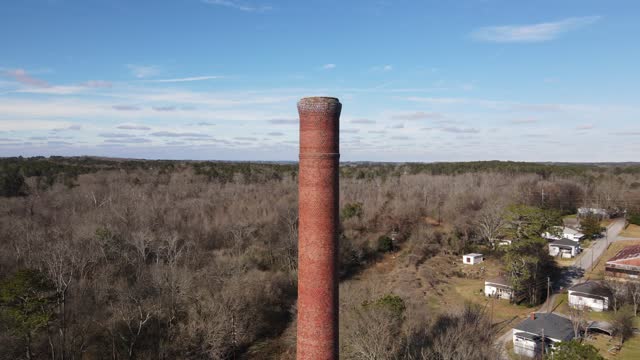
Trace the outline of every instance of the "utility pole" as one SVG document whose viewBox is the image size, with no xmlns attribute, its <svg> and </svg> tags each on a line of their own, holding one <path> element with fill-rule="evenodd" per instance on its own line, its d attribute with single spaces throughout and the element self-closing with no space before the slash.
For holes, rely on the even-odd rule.
<svg viewBox="0 0 640 360">
<path fill-rule="evenodd" d="M 551 310 L 552 304 L 550 302 L 550 277 L 547 277 L 547 302 L 549 302 L 549 306 L 547 310 L 547 312 L 550 312 Z"/>
<path fill-rule="evenodd" d="M 542 345 L 542 350 L 543 358 L 546 353 L 546 343 L 544 333 L 544 328 L 542 328 L 541 331 L 542 339 L 541 337 Z"/>
</svg>

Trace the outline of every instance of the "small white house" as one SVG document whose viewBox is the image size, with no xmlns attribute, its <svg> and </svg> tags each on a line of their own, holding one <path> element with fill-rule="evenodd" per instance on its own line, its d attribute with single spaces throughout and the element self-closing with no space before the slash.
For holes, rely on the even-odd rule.
<svg viewBox="0 0 640 360">
<path fill-rule="evenodd" d="M 554 227 L 554 232 L 546 232 L 540 235 L 544 238 L 550 240 L 556 240 L 567 239 L 578 242 L 585 235 L 577 230 L 567 227 Z"/>
<path fill-rule="evenodd" d="M 563 230 L 563 238 L 564 238 L 578 242 L 580 240 L 585 236 L 583 233 L 577 230 L 568 227 L 564 227 Z"/>
<path fill-rule="evenodd" d="M 580 251 L 580 247 L 579 242 L 567 239 L 559 239 L 561 240 L 556 240 L 549 243 L 549 254 L 552 256 L 559 256 L 562 258 L 572 258 L 576 256 Z"/>
<path fill-rule="evenodd" d="M 611 291 L 601 284 L 601 283 L 593 281 L 587 281 L 587 282 L 576 285 L 568 289 L 568 303 L 570 307 L 575 308 L 583 309 L 587 308 L 597 312 L 605 311 L 609 309 L 610 300 L 612 295 Z"/>
<path fill-rule="evenodd" d="M 496 278 L 494 279 L 486 280 L 484 290 L 485 296 L 489 297 L 493 297 L 501 299 L 512 300 L 513 296 L 513 289 L 507 280 L 503 278 Z"/>
<path fill-rule="evenodd" d="M 476 253 L 471 253 L 469 254 L 463 255 L 463 263 L 465 264 L 474 265 L 483 262 L 484 259 L 482 254 Z"/>
<path fill-rule="evenodd" d="M 552 313 L 532 313 L 531 316 L 513 328 L 512 334 L 514 353 L 532 358 L 540 357 L 543 353 L 547 353 L 559 342 L 572 340 L 574 337 L 574 332 L 571 320 L 562 316 Z"/>
</svg>

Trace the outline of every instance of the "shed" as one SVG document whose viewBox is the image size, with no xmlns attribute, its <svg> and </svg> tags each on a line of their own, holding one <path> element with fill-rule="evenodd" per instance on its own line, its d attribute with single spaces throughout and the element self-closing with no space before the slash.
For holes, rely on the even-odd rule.
<svg viewBox="0 0 640 360">
<path fill-rule="evenodd" d="M 471 253 L 469 254 L 463 255 L 463 263 L 466 264 L 474 265 L 483 262 L 484 259 L 482 254 L 476 253 Z"/>
</svg>

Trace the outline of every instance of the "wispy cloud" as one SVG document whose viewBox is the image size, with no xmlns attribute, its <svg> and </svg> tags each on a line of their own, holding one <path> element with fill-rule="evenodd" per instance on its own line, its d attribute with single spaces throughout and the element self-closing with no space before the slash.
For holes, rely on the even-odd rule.
<svg viewBox="0 0 640 360">
<path fill-rule="evenodd" d="M 294 125 L 298 123 L 298 119 L 271 119 L 267 121 L 270 122 L 268 123 L 279 125 Z"/>
<path fill-rule="evenodd" d="M 393 65 L 387 64 L 385 65 L 380 65 L 372 67 L 371 70 L 373 71 L 388 72 L 393 70 Z"/>
<path fill-rule="evenodd" d="M 456 133 L 463 133 L 470 134 L 477 133 L 481 132 L 478 129 L 472 128 L 449 127 L 443 127 L 438 129 L 445 132 Z"/>
<path fill-rule="evenodd" d="M 640 131 L 624 131 L 620 132 L 611 132 L 610 135 L 619 136 L 640 136 Z"/>
<path fill-rule="evenodd" d="M 401 120 L 411 120 L 434 119 L 440 119 L 444 117 L 442 114 L 438 113 L 418 111 L 419 112 L 406 113 L 398 114 L 391 117 L 392 119 Z"/>
<path fill-rule="evenodd" d="M 176 107 L 174 106 L 155 106 L 152 108 L 156 111 L 164 111 L 164 112 L 168 111 L 172 111 L 176 110 Z"/>
<path fill-rule="evenodd" d="M 284 136 L 284 133 L 280 132 L 270 132 L 266 135 L 273 136 Z"/>
<path fill-rule="evenodd" d="M 154 76 L 160 73 L 160 67 L 153 65 L 146 65 L 126 64 L 127 68 L 128 68 L 134 77 L 139 78 L 145 78 L 149 77 Z"/>
<path fill-rule="evenodd" d="M 115 105 L 111 107 L 115 110 L 122 111 L 136 111 L 140 110 L 140 107 L 133 105 Z"/>
<path fill-rule="evenodd" d="M 147 126 L 134 124 L 122 124 L 117 126 L 117 129 L 130 130 L 150 130 L 151 128 Z"/>
<path fill-rule="evenodd" d="M 59 128 L 66 127 L 70 126 L 70 123 L 66 121 L 33 120 L 4 120 L 4 119 L 0 121 L 0 131 L 19 131 L 42 130 L 51 130 Z"/>
<path fill-rule="evenodd" d="M 272 7 L 268 5 L 253 5 L 236 1 L 226 0 L 202 0 L 202 2 L 207 4 L 214 5 L 222 6 L 242 11 L 247 12 L 261 12 L 268 11 L 272 9 Z"/>
<path fill-rule="evenodd" d="M 27 71 L 23 69 L 12 69 L 5 72 L 6 76 L 13 78 L 16 81 L 23 85 L 34 87 L 49 87 L 50 85 L 45 81 L 34 77 L 27 73 Z"/>
<path fill-rule="evenodd" d="M 329 64 L 325 64 L 321 67 L 325 70 L 331 70 L 336 68 L 337 66 L 338 65 L 331 63 L 327 63 Z"/>
<path fill-rule="evenodd" d="M 480 28 L 472 32 L 471 36 L 476 40 L 480 41 L 509 43 L 510 42 L 539 42 L 553 40 L 563 33 L 593 24 L 602 18 L 599 16 L 586 16 L 584 17 L 571 17 L 558 21 L 532 24 L 520 25 L 490 26 Z"/>
<path fill-rule="evenodd" d="M 595 127 L 591 124 L 585 124 L 576 127 L 576 130 L 581 131 L 591 130 Z"/>
<path fill-rule="evenodd" d="M 108 81 L 100 80 L 90 80 L 83 83 L 80 85 L 90 88 L 110 88 L 112 87 L 112 83 Z"/>
<path fill-rule="evenodd" d="M 179 132 L 163 131 L 159 131 L 161 132 L 157 132 L 151 133 L 152 136 L 161 137 L 192 137 L 196 138 L 203 137 L 210 137 L 209 135 L 201 133 L 187 132 Z"/>
<path fill-rule="evenodd" d="M 223 76 L 196 76 L 194 77 L 175 78 L 167 79 L 148 80 L 148 82 L 161 83 L 170 83 L 187 82 L 202 81 L 206 80 L 219 79 L 223 78 Z"/>
<path fill-rule="evenodd" d="M 350 123 L 357 124 L 375 124 L 376 122 L 375 120 L 365 119 L 355 119 L 350 121 L 352 122 Z"/>
<path fill-rule="evenodd" d="M 511 124 L 518 125 L 529 124 L 533 124 L 538 122 L 538 120 L 534 119 L 518 119 L 510 121 Z"/>
<path fill-rule="evenodd" d="M 63 127 L 57 128 L 52 129 L 51 131 L 57 132 L 64 131 L 78 131 L 82 129 L 82 125 L 78 124 L 71 124 L 71 125 Z"/>
<path fill-rule="evenodd" d="M 66 146 L 73 145 L 73 143 L 62 141 L 49 141 L 46 143 L 50 146 Z"/>
<path fill-rule="evenodd" d="M 120 144 L 132 144 L 143 143 L 147 143 L 151 142 L 151 140 L 144 138 L 135 138 L 137 137 L 132 138 L 126 137 L 128 138 L 112 138 L 104 140 L 105 143 Z"/>
<path fill-rule="evenodd" d="M 136 136 L 137 135 L 122 133 L 101 133 L 97 136 L 105 138 L 132 138 Z"/>
<path fill-rule="evenodd" d="M 360 130 L 358 129 L 349 128 L 345 129 L 341 129 L 340 132 L 340 133 L 351 134 L 359 133 Z"/>
</svg>

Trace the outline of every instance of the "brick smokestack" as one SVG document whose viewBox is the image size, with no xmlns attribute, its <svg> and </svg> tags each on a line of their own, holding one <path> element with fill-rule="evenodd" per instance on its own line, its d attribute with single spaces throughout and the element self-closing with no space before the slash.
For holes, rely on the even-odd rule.
<svg viewBox="0 0 640 360">
<path fill-rule="evenodd" d="M 338 359 L 338 271 L 339 183 L 339 119 L 342 106 L 338 99 L 326 97 L 302 98 L 298 103 L 300 122 L 299 198 L 299 234 L 297 326 L 297 360 L 329 360 Z"/>
</svg>

